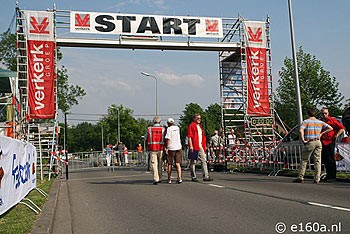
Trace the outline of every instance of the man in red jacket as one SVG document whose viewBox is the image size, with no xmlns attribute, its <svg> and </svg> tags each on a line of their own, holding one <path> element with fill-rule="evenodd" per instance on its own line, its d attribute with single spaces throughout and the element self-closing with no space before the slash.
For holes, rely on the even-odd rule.
<svg viewBox="0 0 350 234">
<path fill-rule="evenodd" d="M 194 121 L 189 125 L 187 134 L 188 138 L 189 154 L 190 166 L 192 181 L 194 182 L 198 182 L 198 180 L 196 176 L 195 169 L 196 160 L 199 158 L 201 161 L 203 177 L 203 181 L 212 181 L 212 180 L 209 176 L 207 164 L 206 151 L 206 139 L 205 134 L 201 125 L 201 117 L 198 113 L 194 117 Z"/>
<path fill-rule="evenodd" d="M 321 139 L 322 145 L 322 162 L 325 164 L 327 176 L 326 174 L 326 181 L 331 181 L 336 179 L 336 163 L 334 157 L 335 151 L 335 144 L 337 137 L 339 137 L 344 131 L 344 127 L 339 121 L 332 117 L 330 115 L 328 108 L 324 107 L 321 110 L 321 118 L 322 120 L 333 128 L 333 130 L 323 135 L 322 135 Z"/>
</svg>

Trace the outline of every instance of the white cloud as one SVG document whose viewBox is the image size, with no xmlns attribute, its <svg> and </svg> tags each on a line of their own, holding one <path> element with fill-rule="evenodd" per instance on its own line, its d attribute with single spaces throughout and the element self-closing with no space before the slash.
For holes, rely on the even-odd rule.
<svg viewBox="0 0 350 234">
<path fill-rule="evenodd" d="M 196 74 L 179 75 L 167 73 L 157 72 L 156 75 L 159 78 L 164 82 L 169 85 L 172 86 L 187 85 L 195 87 L 202 87 L 204 82 L 204 80 L 200 75 Z"/>
</svg>

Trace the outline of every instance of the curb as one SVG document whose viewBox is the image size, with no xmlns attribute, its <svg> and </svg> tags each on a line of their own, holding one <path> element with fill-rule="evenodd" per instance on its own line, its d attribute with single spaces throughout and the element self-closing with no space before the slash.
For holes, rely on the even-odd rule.
<svg viewBox="0 0 350 234">
<path fill-rule="evenodd" d="M 47 200 L 44 205 L 42 211 L 39 216 L 35 223 L 35 224 L 31 232 L 31 234 L 47 234 L 52 232 L 53 221 L 54 219 L 57 203 L 61 185 L 61 180 L 57 178 L 56 178 L 51 187 L 50 190 Z"/>
</svg>

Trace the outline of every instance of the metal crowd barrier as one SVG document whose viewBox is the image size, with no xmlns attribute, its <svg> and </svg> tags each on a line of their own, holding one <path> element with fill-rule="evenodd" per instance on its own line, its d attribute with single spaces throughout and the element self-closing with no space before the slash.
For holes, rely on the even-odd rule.
<svg viewBox="0 0 350 234">
<path fill-rule="evenodd" d="M 70 170 L 74 170 L 90 168 L 107 167 L 106 153 L 99 151 L 88 151 L 86 152 L 77 152 L 68 154 L 69 168 Z M 122 154 L 122 161 L 118 160 L 118 152 L 113 151 L 111 158 L 111 166 L 135 166 L 139 165 L 144 166 L 148 166 L 148 159 L 149 151 L 142 151 L 141 163 L 139 164 L 137 156 L 138 152 L 135 150 L 128 150 L 128 163 L 126 164 Z M 184 168 L 188 167 L 187 150 L 183 148 L 182 159 L 182 165 Z M 59 158 L 59 163 L 57 164 L 63 166 L 64 162 L 64 158 Z"/>
<path fill-rule="evenodd" d="M 69 153 L 68 156 L 69 169 L 74 170 L 90 168 L 106 167 L 107 165 L 106 153 L 99 151 L 88 151 L 86 152 L 81 152 Z M 119 152 L 112 151 L 111 159 L 111 166 L 130 166 L 139 165 L 137 157 L 138 152 L 134 150 L 128 150 L 127 161 L 123 153 L 121 153 L 121 157 L 118 157 Z M 141 159 L 141 165 L 146 165 L 147 159 L 147 153 L 143 152 Z"/>
<path fill-rule="evenodd" d="M 276 147 L 264 147 L 266 148 L 251 146 L 241 146 L 241 145 L 231 148 L 209 148 L 208 153 L 208 160 L 209 164 L 226 166 L 226 170 L 240 169 L 242 171 L 249 169 L 256 169 L 270 171 L 270 175 L 276 175 L 283 170 L 299 170 L 303 145 L 301 144 L 291 144 L 289 145 L 281 144 Z M 310 159 L 307 167 L 307 171 L 313 171 L 313 161 Z"/>
<path fill-rule="evenodd" d="M 303 145 L 301 143 L 285 144 L 283 142 L 275 147 L 264 147 L 266 148 L 250 146 L 249 147 L 241 145 L 231 148 L 215 148 L 209 147 L 207 151 L 208 163 L 210 167 L 220 166 L 228 170 L 232 170 L 239 169 L 240 171 L 244 171 L 248 169 L 256 169 L 269 171 L 271 175 L 277 175 L 279 172 L 287 170 L 295 171 L 299 170 Z M 78 152 L 69 154 L 69 166 L 70 170 L 89 168 L 105 167 L 107 165 L 106 154 L 100 151 L 93 151 L 89 152 Z M 128 164 L 125 165 L 125 161 L 117 160 L 118 152 L 113 152 L 111 160 L 113 166 L 135 166 L 137 165 L 148 166 L 148 152 L 146 151 L 142 152 L 141 162 L 139 165 L 137 158 L 137 151 L 133 150 L 128 150 Z M 189 163 L 187 157 L 187 149 L 183 149 L 182 160 L 182 164 L 183 168 L 187 168 Z M 314 171 L 314 165 L 312 159 L 310 159 L 307 167 L 307 171 Z M 341 170 L 344 172 L 349 173 L 350 171 Z M 65 164 L 63 159 L 62 161 L 61 165 Z M 324 167 L 322 164 L 322 169 L 324 172 Z M 61 166 L 59 162 L 57 166 Z"/>
</svg>

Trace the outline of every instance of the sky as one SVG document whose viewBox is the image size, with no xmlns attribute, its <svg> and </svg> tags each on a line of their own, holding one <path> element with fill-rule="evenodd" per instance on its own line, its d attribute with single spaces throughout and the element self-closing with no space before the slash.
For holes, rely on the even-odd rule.
<svg viewBox="0 0 350 234">
<path fill-rule="evenodd" d="M 111 49 L 77 48 L 60 48 L 64 56 L 59 65 L 67 67 L 70 83 L 81 86 L 88 93 L 70 112 L 84 114 L 107 113 L 107 107 L 113 104 L 122 105 L 133 110 L 135 117 L 144 117 L 148 119 L 155 113 L 155 80 L 150 77 L 142 76 L 140 72 L 146 72 L 157 77 L 158 81 L 158 113 L 165 119 L 170 116 L 177 119 L 188 103 L 198 103 L 204 109 L 214 103 L 220 103 L 219 59 L 218 52 L 208 52 L 141 50 Z M 200 0 L 127 0 L 118 1 L 106 0 L 97 1 L 93 0 L 76 1 L 60 0 L 19 0 L 19 7 L 24 10 L 45 10 L 53 7 L 54 2 L 58 10 L 63 10 L 133 14 L 212 17 L 227 18 L 235 18 L 239 15 L 250 20 L 265 20 L 269 15 L 271 30 L 272 70 L 275 89 L 277 87 L 278 73 L 283 66 L 283 60 L 287 57 L 292 57 L 288 7 L 288 0 L 220 0 L 216 1 Z M 346 99 L 350 99 L 350 58 L 350 47 L 348 41 L 350 37 L 350 25 L 348 20 L 349 0 L 292 0 L 293 17 L 296 47 L 302 46 L 304 51 L 313 55 L 320 61 L 322 65 L 339 83 L 339 90 Z M 7 30 L 15 11 L 15 0 L 0 0 L 0 33 Z M 80 115 L 72 115 L 68 117 L 73 124 L 83 119 L 88 120 L 98 118 L 96 116 Z"/>
</svg>

